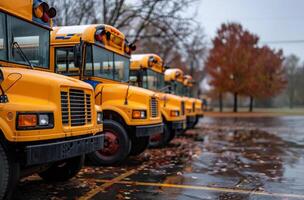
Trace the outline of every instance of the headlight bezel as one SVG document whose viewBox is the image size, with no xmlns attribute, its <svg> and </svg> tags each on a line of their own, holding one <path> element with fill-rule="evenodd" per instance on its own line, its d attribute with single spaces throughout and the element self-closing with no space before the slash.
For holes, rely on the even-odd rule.
<svg viewBox="0 0 304 200">
<path fill-rule="evenodd" d="M 132 119 L 140 120 L 141 119 L 147 119 L 147 110 L 132 110 Z M 136 112 L 140 112 L 140 116 L 139 117 L 135 115 Z"/>
<path fill-rule="evenodd" d="M 179 117 L 180 116 L 180 112 L 177 110 L 171 110 L 170 112 L 170 116 L 173 117 Z"/>
<path fill-rule="evenodd" d="M 16 112 L 16 116 L 15 121 L 16 130 L 34 130 L 49 129 L 53 129 L 54 127 L 54 113 L 52 112 Z M 36 116 L 36 125 L 34 126 L 20 126 L 19 124 L 19 120 L 21 116 L 31 116 L 29 115 Z M 40 117 L 46 115 L 48 116 L 48 124 L 44 125 L 41 125 L 40 122 Z"/>
</svg>

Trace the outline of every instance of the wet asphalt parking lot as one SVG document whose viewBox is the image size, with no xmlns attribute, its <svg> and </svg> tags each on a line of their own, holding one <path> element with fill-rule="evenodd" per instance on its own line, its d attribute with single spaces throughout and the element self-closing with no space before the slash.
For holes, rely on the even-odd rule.
<svg viewBox="0 0 304 200">
<path fill-rule="evenodd" d="M 260 199 L 304 199 L 304 162 L 303 158 L 304 146 L 304 117 L 288 116 L 290 117 L 242 118 L 207 118 L 202 119 L 196 129 L 188 131 L 186 135 L 176 138 L 169 147 L 161 149 L 150 149 L 140 156 L 129 158 L 123 165 L 111 167 L 98 167 L 87 164 L 77 177 L 65 183 L 46 183 L 35 175 L 22 179 L 15 194 L 14 199 L 50 199 L 54 200 L 61 199 L 91 199 L 120 200 L 124 199 L 149 200 L 156 200 L 161 199 L 174 200 L 229 199 L 235 200 Z"/>
</svg>

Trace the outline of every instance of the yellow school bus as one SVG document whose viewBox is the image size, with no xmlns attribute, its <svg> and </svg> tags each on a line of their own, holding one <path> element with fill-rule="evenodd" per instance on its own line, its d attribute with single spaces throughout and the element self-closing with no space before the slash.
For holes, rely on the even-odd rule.
<svg viewBox="0 0 304 200">
<path fill-rule="evenodd" d="M 165 83 L 164 73 L 166 69 L 161 58 L 155 54 L 137 54 L 131 56 L 130 78 L 137 86 L 141 87 L 157 92 L 158 97 L 160 98 L 161 110 L 162 117 L 164 125 L 164 132 L 151 138 L 150 145 L 155 147 L 164 146 L 170 142 L 178 132 L 186 128 L 186 123 L 185 108 L 183 100 L 181 97 L 172 94 L 164 93 L 169 90 Z"/>
<path fill-rule="evenodd" d="M 104 115 L 105 148 L 87 156 L 96 164 L 109 165 L 123 161 L 130 155 L 137 155 L 141 153 L 148 147 L 150 136 L 163 132 L 163 126 L 160 111 L 160 104 L 155 92 L 150 91 L 142 88 L 131 86 L 129 81 L 130 59 L 131 51 L 135 47 L 128 43 L 123 33 L 111 26 L 99 24 L 97 25 L 91 25 L 55 27 L 51 34 L 51 66 L 56 73 L 67 75 L 85 81 L 93 86 L 95 90 L 95 97 L 97 105 L 101 105 Z"/>
<path fill-rule="evenodd" d="M 165 72 L 165 79 L 166 83 L 170 86 L 171 92 L 172 93 L 177 95 L 183 97 L 185 104 L 185 109 L 187 125 L 187 129 L 193 128 L 196 120 L 195 104 L 195 100 L 191 98 L 188 97 L 185 90 L 185 82 L 184 75 L 183 71 L 177 68 L 173 68 L 171 69 L 167 69 Z"/>
<path fill-rule="evenodd" d="M 0 7 L 0 199 L 9 199 L 21 175 L 38 172 L 41 177 L 49 181 L 63 181 L 75 176 L 83 165 L 84 154 L 96 151 L 103 147 L 103 134 L 97 134 L 102 132 L 102 113 L 100 108 L 94 106 L 94 91 L 90 85 L 81 81 L 60 75 L 48 72 L 49 68 L 50 27 L 52 22 L 52 18 L 56 15 L 56 10 L 49 7 L 47 3 L 39 0 L 0 0 Z"/>
<path fill-rule="evenodd" d="M 195 103 L 195 111 L 196 117 L 195 121 L 192 125 L 192 128 L 194 128 L 197 124 L 200 121 L 198 120 L 204 116 L 204 104 L 202 100 L 198 99 L 193 97 L 193 93 L 191 91 L 192 86 L 193 88 L 193 83 L 194 83 L 193 79 L 191 75 L 185 75 L 184 77 L 185 95 L 192 99 Z"/>
</svg>

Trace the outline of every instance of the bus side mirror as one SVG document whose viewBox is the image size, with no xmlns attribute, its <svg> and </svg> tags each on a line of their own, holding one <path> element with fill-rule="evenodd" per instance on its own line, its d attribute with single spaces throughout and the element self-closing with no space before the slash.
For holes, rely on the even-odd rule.
<svg viewBox="0 0 304 200">
<path fill-rule="evenodd" d="M 136 47 L 135 43 L 131 43 L 129 46 L 129 48 L 133 51 L 137 50 L 136 49 Z"/>
<path fill-rule="evenodd" d="M 76 67 L 80 68 L 81 62 L 81 46 L 82 45 L 78 44 L 74 46 L 74 63 Z"/>
</svg>

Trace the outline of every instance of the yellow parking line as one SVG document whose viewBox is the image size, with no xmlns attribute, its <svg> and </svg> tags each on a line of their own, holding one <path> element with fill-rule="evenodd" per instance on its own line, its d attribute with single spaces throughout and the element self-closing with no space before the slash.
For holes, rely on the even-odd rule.
<svg viewBox="0 0 304 200">
<path fill-rule="evenodd" d="M 215 187 L 203 186 L 183 185 L 172 184 L 158 183 L 139 182 L 129 181 L 117 181 L 113 183 L 112 180 L 96 180 L 96 182 L 102 182 L 106 184 L 106 183 L 119 184 L 129 185 L 138 186 L 148 186 L 159 187 L 178 188 L 185 189 L 202 190 L 207 191 L 222 192 L 231 193 L 248 194 L 253 195 L 282 197 L 291 198 L 304 199 L 304 195 L 298 194 L 275 193 L 254 191 L 242 189 L 234 189 Z"/>
<path fill-rule="evenodd" d="M 83 196 L 78 199 L 81 200 L 87 200 L 92 198 L 100 192 L 103 191 L 114 184 L 117 183 L 127 177 L 137 172 L 137 170 L 133 169 L 111 180 L 104 181 L 100 181 L 96 180 L 96 182 L 103 182 L 104 184 L 99 187 L 96 188 L 90 191 Z"/>
</svg>

